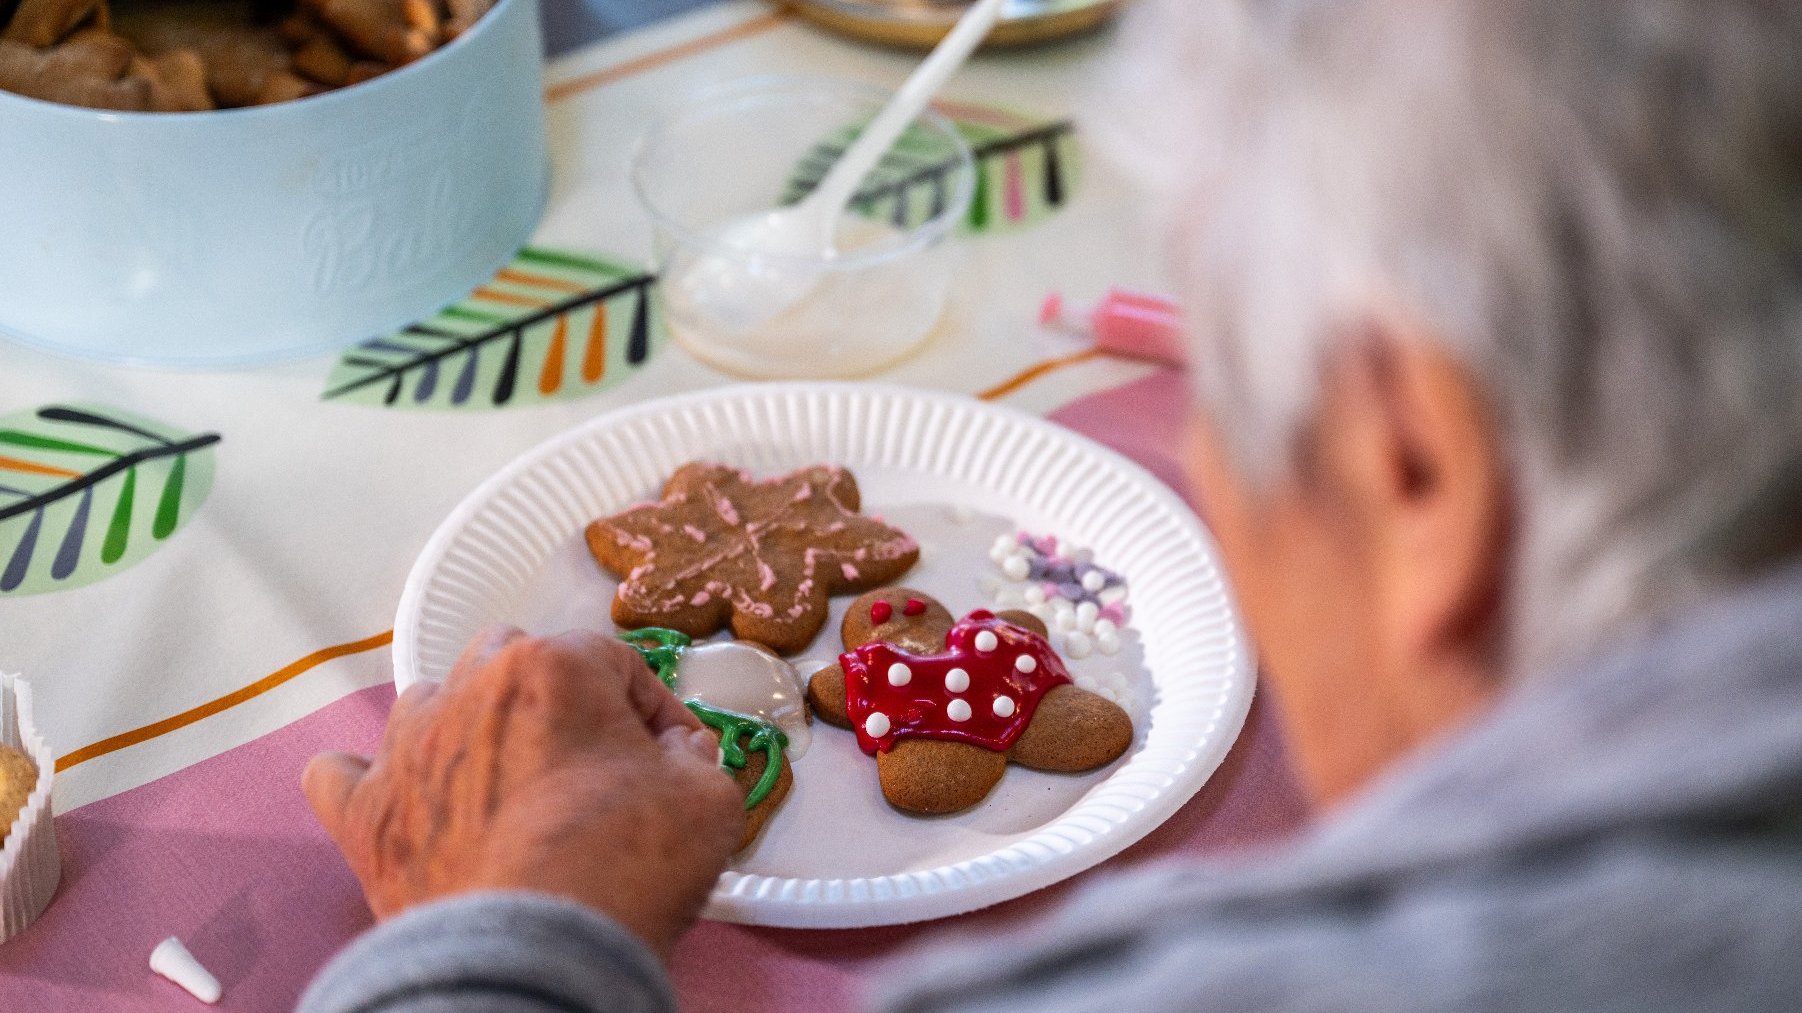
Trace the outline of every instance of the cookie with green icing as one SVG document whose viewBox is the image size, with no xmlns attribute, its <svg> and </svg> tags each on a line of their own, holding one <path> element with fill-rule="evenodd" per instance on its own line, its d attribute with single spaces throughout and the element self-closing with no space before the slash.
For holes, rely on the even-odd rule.
<svg viewBox="0 0 1802 1013">
<path fill-rule="evenodd" d="M 809 716 L 801 697 L 799 677 L 788 663 L 760 645 L 744 641 L 726 641 L 698 644 L 679 630 L 647 628 L 621 634 L 699 720 L 719 736 L 721 765 L 745 794 L 746 828 L 738 849 L 751 845 L 793 787 L 792 756 L 805 749 Z M 709 699 L 704 687 L 714 687 L 728 705 Z"/>
</svg>

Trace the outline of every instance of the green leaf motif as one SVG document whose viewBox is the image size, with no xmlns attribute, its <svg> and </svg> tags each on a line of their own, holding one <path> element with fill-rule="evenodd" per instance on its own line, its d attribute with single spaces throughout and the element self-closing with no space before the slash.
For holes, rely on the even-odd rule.
<svg viewBox="0 0 1802 1013">
<path fill-rule="evenodd" d="M 665 340 L 654 275 L 609 258 L 569 251 L 528 247 L 486 284 L 429 319 L 348 349 L 329 375 L 322 399 L 386 408 L 425 410 L 488 410 L 572 399 L 602 390 L 637 372 Z"/>
<path fill-rule="evenodd" d="M 103 406 L 52 405 L 0 419 L 0 597 L 42 593 L 87 585 L 129 567 L 149 556 L 194 515 L 212 488 L 216 434 L 192 434 Z M 137 488 L 141 476 L 156 492 L 156 510 L 140 510 Z"/>
<path fill-rule="evenodd" d="M 938 104 L 971 148 L 976 168 L 971 204 L 961 227 L 966 234 L 1014 230 L 1038 223 L 1068 203 L 1078 180 L 1080 161 L 1073 123 L 1065 120 L 1047 122 L 1004 109 L 980 105 L 946 102 Z M 942 213 L 949 199 L 957 162 L 924 129 L 911 127 L 885 156 L 853 199 L 851 207 L 868 217 L 884 219 L 901 228 L 915 227 Z M 795 204 L 814 189 L 863 128 L 855 123 L 822 140 L 802 161 L 780 199 L 783 204 Z"/>
</svg>

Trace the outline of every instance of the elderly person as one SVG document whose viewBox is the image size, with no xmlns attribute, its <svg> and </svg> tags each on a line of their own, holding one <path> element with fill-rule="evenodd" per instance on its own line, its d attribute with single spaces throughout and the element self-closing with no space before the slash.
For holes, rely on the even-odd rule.
<svg viewBox="0 0 1802 1013">
<path fill-rule="evenodd" d="M 1802 262 L 1802 6 L 1767 0 L 1205 0 L 1145 0 L 1128 34 L 1114 126 L 1157 162 L 1191 314 L 1199 389 L 1190 463 L 1305 777 L 1324 814 L 1317 827 L 1276 854 L 1104 878 L 1024 937 L 902 962 L 876 1004 L 899 1010 L 1789 1010 L 1802 1000 Z M 379 758 L 323 757 L 307 770 L 306 790 L 385 921 L 324 970 L 305 1010 L 656 1010 L 673 1004 L 658 960 L 690 922 L 739 832 L 736 796 L 713 767 L 713 746 L 626 649 L 589 635 L 538 641 L 500 633 L 477 645 L 445 687 L 402 698 Z"/>
</svg>

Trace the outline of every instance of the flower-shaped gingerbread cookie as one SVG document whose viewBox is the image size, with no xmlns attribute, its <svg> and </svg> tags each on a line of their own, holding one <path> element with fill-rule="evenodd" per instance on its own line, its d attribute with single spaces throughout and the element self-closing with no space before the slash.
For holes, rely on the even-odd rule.
<svg viewBox="0 0 1802 1013">
<path fill-rule="evenodd" d="M 940 603 L 917 591 L 892 586 L 867 593 L 852 603 L 841 628 L 846 651 L 837 664 L 815 673 L 808 685 L 808 703 L 824 722 L 855 731 L 862 749 L 875 756 L 882 793 L 893 806 L 917 813 L 953 813 L 982 801 L 999 781 L 1009 760 L 1039 770 L 1073 773 L 1095 769 L 1117 759 L 1130 745 L 1133 733 L 1130 717 L 1118 705 L 1074 685 L 1045 638 L 1045 625 L 1030 613 L 976 611 L 957 621 Z"/>
<path fill-rule="evenodd" d="M 806 648 L 826 621 L 830 593 L 860 591 L 898 579 L 918 559 L 918 546 L 909 535 L 860 513 L 860 495 L 854 476 L 842 467 L 818 466 L 759 483 L 742 471 L 714 464 L 692 463 L 680 467 L 665 484 L 662 499 L 589 524 L 585 535 L 592 554 L 602 567 L 622 577 L 612 608 L 612 618 L 621 628 L 665 627 L 699 638 L 730 624 L 734 635 L 788 655 Z"/>
</svg>

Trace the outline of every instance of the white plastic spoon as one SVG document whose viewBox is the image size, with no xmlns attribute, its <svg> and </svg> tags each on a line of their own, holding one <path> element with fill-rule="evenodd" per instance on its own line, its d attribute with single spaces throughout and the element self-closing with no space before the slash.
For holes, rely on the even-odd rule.
<svg viewBox="0 0 1802 1013">
<path fill-rule="evenodd" d="M 755 214 L 731 224 L 718 235 L 717 243 L 727 252 L 702 258 L 676 282 L 683 287 L 689 304 L 704 311 L 722 330 L 745 331 L 760 327 L 808 295 L 818 284 L 836 250 L 837 223 L 861 183 L 956 70 L 960 68 L 996 23 L 1007 0 L 977 0 L 888 102 L 810 194 L 798 204 Z"/>
</svg>

